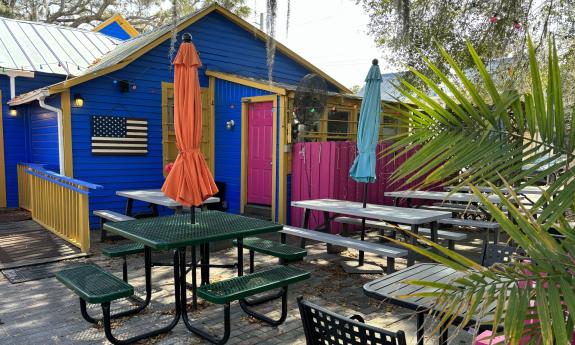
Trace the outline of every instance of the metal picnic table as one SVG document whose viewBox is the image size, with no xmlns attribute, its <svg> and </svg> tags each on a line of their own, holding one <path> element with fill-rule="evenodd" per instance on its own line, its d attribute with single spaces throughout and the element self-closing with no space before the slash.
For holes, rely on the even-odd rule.
<svg viewBox="0 0 575 345">
<path fill-rule="evenodd" d="M 405 297 L 406 295 L 423 292 L 432 292 L 440 289 L 436 288 L 424 287 L 406 283 L 406 281 L 413 280 L 447 283 L 464 275 L 463 273 L 443 265 L 434 263 L 421 263 L 391 274 L 379 279 L 366 283 L 363 287 L 364 293 L 370 297 L 388 303 L 415 311 L 417 314 L 417 345 L 424 345 L 424 322 L 425 315 L 430 309 L 441 314 L 441 310 L 437 310 L 433 309 L 434 303 L 434 299 L 430 297 Z M 439 345 L 447 345 L 448 335 L 447 329 L 440 329 Z M 457 317 L 456 322 L 463 322 L 464 313 Z M 470 320 L 470 324 L 478 323 L 475 317 Z"/>
<path fill-rule="evenodd" d="M 479 197 L 470 193 L 455 193 L 436 191 L 416 191 L 404 190 L 406 191 L 386 192 L 383 194 L 388 197 L 392 197 L 394 200 L 394 205 L 398 204 L 399 199 L 407 199 L 409 204 L 410 200 L 415 199 L 446 201 L 462 203 L 478 203 L 481 201 Z M 501 202 L 500 198 L 495 195 L 489 195 L 486 199 L 495 204 L 500 204 Z"/>
<path fill-rule="evenodd" d="M 283 226 L 272 222 L 218 211 L 203 211 L 196 214 L 196 224 L 191 224 L 189 215 L 181 214 L 105 224 L 104 227 L 107 231 L 145 245 L 145 265 L 146 299 L 149 300 L 151 293 L 151 250 L 173 250 L 174 283 L 175 289 L 175 310 L 174 318 L 170 324 L 163 329 L 166 333 L 175 326 L 181 316 L 186 326 L 190 331 L 194 332 L 194 328 L 190 323 L 186 307 L 187 301 L 186 277 L 187 271 L 185 259 L 186 247 L 191 247 L 193 308 L 197 305 L 196 287 L 196 270 L 197 264 L 195 246 L 209 245 L 210 242 L 231 239 L 237 239 L 237 268 L 238 276 L 243 275 L 243 238 L 255 235 L 280 231 Z M 201 266 L 202 274 L 209 269 L 209 262 L 202 262 Z"/>
<path fill-rule="evenodd" d="M 176 209 L 176 214 L 182 211 L 183 205 L 168 197 L 159 189 L 145 189 L 143 190 L 133 190 L 117 191 L 116 195 L 127 198 L 125 214 L 129 216 L 133 216 L 133 212 L 132 212 L 134 200 L 142 201 L 149 203 L 152 208 L 152 216 L 158 216 L 157 204 L 158 205 Z M 202 208 L 205 208 L 206 204 L 221 202 L 218 197 L 210 197 L 202 203 Z"/>
<path fill-rule="evenodd" d="M 309 229 L 309 219 L 311 210 L 322 211 L 324 218 L 324 230 L 329 232 L 330 228 L 330 213 L 339 214 L 384 221 L 394 224 L 405 224 L 411 226 L 410 232 L 417 234 L 419 226 L 425 224 L 429 224 L 431 231 L 431 238 L 433 242 L 437 242 L 438 238 L 438 220 L 447 218 L 451 218 L 451 212 L 436 211 L 369 204 L 364 208 L 362 203 L 358 202 L 330 199 L 315 199 L 313 200 L 292 201 L 291 206 L 303 208 L 304 212 L 302 220 L 302 228 Z M 410 261 L 413 260 L 413 253 L 410 252 Z M 415 243 L 415 237 L 412 237 L 412 243 Z"/>
</svg>

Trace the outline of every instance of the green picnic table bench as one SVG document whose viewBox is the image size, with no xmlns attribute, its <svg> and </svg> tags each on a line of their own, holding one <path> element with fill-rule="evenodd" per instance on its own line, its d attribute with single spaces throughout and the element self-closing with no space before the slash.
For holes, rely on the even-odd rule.
<svg viewBox="0 0 575 345">
<path fill-rule="evenodd" d="M 257 252 L 279 258 L 279 263 L 283 264 L 286 262 L 300 260 L 307 255 L 307 251 L 299 247 L 290 246 L 279 242 L 254 237 L 243 238 L 243 247 L 249 250 L 249 265 L 250 273 L 254 273 L 254 262 L 255 252 Z M 237 240 L 232 240 L 233 245 L 237 247 Z"/>
<path fill-rule="evenodd" d="M 197 291 L 199 297 L 215 304 L 224 305 L 224 335 L 220 338 L 216 338 L 203 329 L 187 324 L 190 330 L 211 342 L 215 344 L 223 344 L 228 340 L 230 333 L 230 303 L 234 301 L 239 301 L 240 306 L 245 313 L 255 318 L 275 326 L 282 324 L 285 320 L 287 316 L 287 304 L 288 286 L 295 283 L 308 279 L 311 273 L 298 268 L 289 266 L 277 266 L 251 274 L 236 277 L 199 287 Z M 261 313 L 249 308 L 247 303 L 245 303 L 245 298 L 273 290 L 281 287 L 282 310 L 279 319 L 275 320 Z"/>
<path fill-rule="evenodd" d="M 92 317 L 87 313 L 86 303 L 95 304 L 100 304 L 102 308 L 104 329 L 107 339 L 114 344 L 124 344 L 138 341 L 152 335 L 138 336 L 123 340 L 117 340 L 112 334 L 111 320 L 138 313 L 144 309 L 149 304 L 150 300 L 149 294 L 143 303 L 133 308 L 111 315 L 110 308 L 111 302 L 124 298 L 129 298 L 133 296 L 134 292 L 133 286 L 100 267 L 94 264 L 84 264 L 66 269 L 56 273 L 56 277 L 60 282 L 79 296 L 81 313 L 82 317 L 87 321 L 91 323 L 96 324 L 99 320 Z M 155 334 L 160 334 L 164 330 L 157 330 Z"/>
</svg>

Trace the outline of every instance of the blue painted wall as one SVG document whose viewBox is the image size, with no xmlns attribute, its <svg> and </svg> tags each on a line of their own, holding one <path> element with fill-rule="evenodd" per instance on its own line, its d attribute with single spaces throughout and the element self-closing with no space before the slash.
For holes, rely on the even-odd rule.
<svg viewBox="0 0 575 345">
<path fill-rule="evenodd" d="M 215 180 L 226 183 L 226 193 L 225 197 L 228 202 L 228 211 L 234 213 L 240 213 L 241 173 L 241 131 L 242 125 L 241 108 L 241 98 L 266 95 L 271 93 L 257 89 L 222 80 L 216 80 L 215 91 Z M 231 130 L 227 130 L 226 122 L 230 120 L 234 120 L 236 126 Z"/>
<path fill-rule="evenodd" d="M 114 21 L 105 27 L 98 31 L 109 36 L 124 40 L 130 39 L 131 37 L 118 23 Z"/>
<path fill-rule="evenodd" d="M 57 114 L 40 107 L 37 101 L 26 106 L 28 114 L 28 123 L 27 144 L 29 153 L 28 163 L 44 164 L 46 169 L 59 172 L 59 159 L 58 136 L 58 131 Z M 55 107 L 60 107 L 60 95 L 46 100 L 46 103 Z"/>
<path fill-rule="evenodd" d="M 10 85 L 9 78 L 0 74 L 0 90 L 2 94 L 0 106 L 2 107 L 2 116 L 4 136 L 6 186 L 7 200 L 7 207 L 18 207 L 17 182 L 17 175 L 16 164 L 19 162 L 30 162 L 30 156 L 29 147 L 27 142 L 29 129 L 28 122 L 28 113 L 27 106 L 19 107 L 24 109 L 15 117 L 9 116 L 9 108 L 7 103 L 10 98 Z M 35 73 L 35 78 L 16 78 L 16 94 L 20 94 L 61 81 L 65 77 L 41 73 Z"/>
<path fill-rule="evenodd" d="M 218 13 L 211 13 L 185 30 L 192 34 L 194 43 L 198 49 L 203 64 L 207 69 L 267 80 L 266 49 L 265 43 L 254 36 L 254 34 L 243 29 L 228 20 L 222 15 Z M 310 72 L 302 66 L 277 50 L 275 57 L 273 73 L 273 80 L 286 83 L 297 85 L 301 78 Z M 338 91 L 335 86 L 329 85 L 330 91 Z"/>
<path fill-rule="evenodd" d="M 170 41 L 166 41 L 142 56 L 123 69 L 76 86 L 70 90 L 71 97 L 78 92 L 85 100 L 84 108 L 72 108 L 72 145 L 74 178 L 102 185 L 104 189 L 91 192 L 90 209 L 110 209 L 123 212 L 125 199 L 114 195 L 117 190 L 152 188 L 160 188 L 163 182 L 161 107 L 161 81 L 172 82 L 173 74 L 168 56 Z M 203 64 L 199 74 L 201 87 L 209 86 L 204 70 L 209 69 L 263 79 L 267 78 L 265 43 L 217 13 L 212 13 L 183 31 L 191 32 Z M 241 142 L 241 98 L 270 94 L 268 92 L 217 79 L 215 89 L 215 179 L 227 184 L 226 198 L 230 212 L 239 212 L 240 206 Z M 92 156 L 91 151 L 91 115 L 111 115 L 144 118 L 148 120 L 149 129 L 148 154 L 144 156 Z M 45 122 L 40 121 L 42 113 L 31 104 L 29 111 L 33 125 L 25 123 L 24 119 L 10 119 L 8 139 L 17 144 L 10 159 L 14 168 L 10 185 L 15 187 L 15 162 L 30 160 L 34 151 L 34 159 L 50 162 L 55 158 L 53 147 L 46 143 L 47 149 L 41 152 L 40 138 L 26 150 L 25 132 L 29 130 L 43 136 L 42 141 L 54 135 L 48 118 Z M 275 55 L 274 80 L 287 83 L 295 84 L 309 71 L 279 52 Z M 121 93 L 115 80 L 128 80 L 131 86 L 129 93 Z M 226 122 L 232 119 L 237 123 L 233 131 L 226 130 Z M 32 89 L 58 82 L 59 79 L 37 85 Z M 91 217 L 92 228 L 97 226 L 97 218 Z M 12 201 L 17 200 L 17 194 L 11 193 Z"/>
</svg>

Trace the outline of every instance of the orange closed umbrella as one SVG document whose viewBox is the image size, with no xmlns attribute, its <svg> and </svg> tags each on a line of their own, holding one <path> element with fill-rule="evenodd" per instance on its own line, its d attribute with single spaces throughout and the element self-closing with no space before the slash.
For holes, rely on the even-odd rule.
<svg viewBox="0 0 575 345">
<path fill-rule="evenodd" d="M 202 65 L 194 45 L 191 41 L 191 35 L 185 33 L 183 37 L 183 41 L 173 63 L 175 71 L 174 78 L 174 124 L 176 139 L 176 143 L 179 153 L 167 178 L 161 190 L 169 197 L 186 206 L 200 206 L 204 200 L 218 192 L 211 173 L 200 150 L 202 134 L 202 106 L 198 74 L 198 67 Z"/>
</svg>

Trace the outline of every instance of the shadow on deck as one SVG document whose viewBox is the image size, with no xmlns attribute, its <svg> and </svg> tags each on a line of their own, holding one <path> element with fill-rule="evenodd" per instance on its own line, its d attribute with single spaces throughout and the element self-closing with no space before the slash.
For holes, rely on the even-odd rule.
<svg viewBox="0 0 575 345">
<path fill-rule="evenodd" d="M 85 256 L 78 248 L 59 237 L 32 220 L 26 215 L 26 211 L 19 209 L 2 209 L 0 212 L 0 270 L 24 266 L 40 264 Z"/>
</svg>

